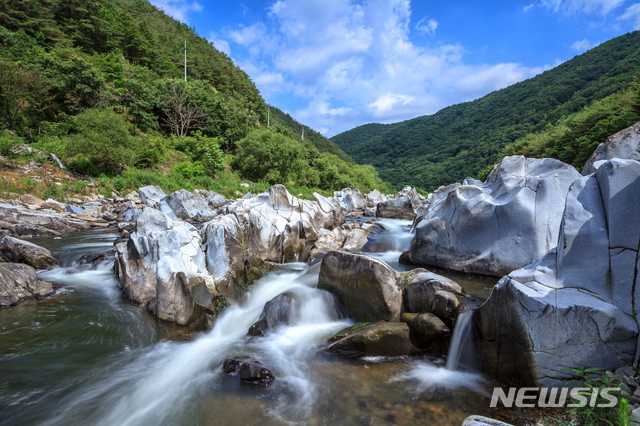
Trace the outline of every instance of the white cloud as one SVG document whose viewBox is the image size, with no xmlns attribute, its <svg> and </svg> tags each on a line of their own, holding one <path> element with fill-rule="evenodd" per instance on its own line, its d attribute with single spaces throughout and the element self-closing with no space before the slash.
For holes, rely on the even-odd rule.
<svg viewBox="0 0 640 426">
<path fill-rule="evenodd" d="M 221 51 L 230 56 L 231 54 L 231 49 L 228 41 L 225 40 L 220 38 L 217 33 L 213 32 L 211 32 L 208 41 L 212 43 L 217 50 Z"/>
<path fill-rule="evenodd" d="M 524 7 L 523 10 L 526 13 L 534 7 L 535 7 L 535 3 L 531 3 L 533 4 L 530 4 Z"/>
<path fill-rule="evenodd" d="M 593 43 L 589 41 L 589 40 L 585 38 L 586 39 L 575 41 L 570 47 L 573 49 L 580 51 L 585 51 L 597 46 L 601 43 L 597 42 Z"/>
<path fill-rule="evenodd" d="M 188 23 L 188 15 L 192 12 L 200 12 L 203 10 L 203 6 L 196 1 L 174 0 L 149 0 L 150 3 L 164 10 L 166 14 L 183 23 Z"/>
<path fill-rule="evenodd" d="M 435 31 L 438 27 L 438 21 L 432 18 L 428 20 L 426 16 L 416 23 L 415 29 L 424 34 L 429 34 L 434 35 Z"/>
<path fill-rule="evenodd" d="M 621 5 L 626 0 L 541 0 L 541 3 L 545 6 L 556 11 L 562 11 L 568 13 L 581 13 L 606 15 L 614 9 Z"/>
<path fill-rule="evenodd" d="M 627 8 L 624 14 L 617 19 L 624 20 L 633 20 L 635 21 L 634 25 L 634 29 L 640 29 L 640 3 L 635 3 Z"/>
<path fill-rule="evenodd" d="M 489 92 L 533 76 L 544 69 L 528 68 L 520 64 L 465 65 L 465 50 L 461 45 L 436 43 L 433 47 L 420 46 L 410 40 L 411 9 L 409 0 L 371 0 L 360 4 L 353 0 L 279 0 L 269 9 L 268 20 L 248 26 L 237 26 L 223 31 L 224 39 L 243 49 L 232 46 L 235 61 L 250 75 L 266 98 L 275 93 L 287 93 L 306 105 L 290 113 L 297 119 L 313 128 L 327 130 L 332 135 L 367 122 L 393 122 L 432 113 L 450 104 L 475 99 Z M 437 20 L 424 17 L 416 27 L 428 32 L 437 30 Z"/>
</svg>

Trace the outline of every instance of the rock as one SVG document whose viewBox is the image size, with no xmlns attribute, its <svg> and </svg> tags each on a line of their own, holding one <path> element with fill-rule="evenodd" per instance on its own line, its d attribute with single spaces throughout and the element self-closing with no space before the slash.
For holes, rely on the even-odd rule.
<svg viewBox="0 0 640 426">
<path fill-rule="evenodd" d="M 86 211 L 83 209 L 79 207 L 72 205 L 68 204 L 65 208 L 65 211 L 70 213 L 77 214 L 86 214 Z"/>
<path fill-rule="evenodd" d="M 132 191 L 124 197 L 125 202 L 126 201 L 130 201 L 136 203 L 140 203 L 142 202 L 137 191 Z"/>
<path fill-rule="evenodd" d="M 570 377 L 566 369 L 586 366 L 611 370 L 633 363 L 638 343 L 638 324 L 635 318 L 639 294 L 637 272 L 640 229 L 640 161 L 613 159 L 604 164 L 593 174 L 576 180 L 569 190 L 558 239 L 558 247 L 551 250 L 539 261 L 517 270 L 500 280 L 485 303 L 475 313 L 481 336 L 482 369 L 504 381 L 523 385 L 536 384 L 548 386 L 562 385 Z"/>
<path fill-rule="evenodd" d="M 194 193 L 199 195 L 205 198 L 211 208 L 215 209 L 224 205 L 228 202 L 224 196 L 220 194 L 210 191 L 195 189 Z"/>
<path fill-rule="evenodd" d="M 421 352 L 411 343 L 409 332 L 409 326 L 405 323 L 380 321 L 373 323 L 356 325 L 338 333 L 337 337 L 330 340 L 334 341 L 328 346 L 327 351 L 343 357 L 352 358 L 375 356 L 405 356 Z"/>
<path fill-rule="evenodd" d="M 185 220 L 189 220 L 197 222 L 206 222 L 212 219 L 216 216 L 216 212 L 210 208 L 209 203 L 205 198 L 200 195 L 192 193 L 183 189 L 180 189 L 165 197 L 164 200 L 172 210 L 176 217 Z"/>
<path fill-rule="evenodd" d="M 463 422 L 461 426 L 513 426 L 507 423 L 482 416 L 473 415 L 466 418 Z"/>
<path fill-rule="evenodd" d="M 492 171 L 483 185 L 451 185 L 434 192 L 428 211 L 420 218 L 416 218 L 416 232 L 409 251 L 410 259 L 412 263 L 446 268 L 471 273 L 496 276 L 501 276 L 539 259 L 548 251 L 557 245 L 560 223 L 569 186 L 581 175 L 573 168 L 555 159 L 527 159 L 521 156 L 505 157 Z"/>
<path fill-rule="evenodd" d="M 0 241 L 0 252 L 11 262 L 24 263 L 36 269 L 49 269 L 58 263 L 50 251 L 33 243 L 8 236 L 4 236 Z"/>
<path fill-rule="evenodd" d="M 367 199 L 362 195 L 358 189 L 345 188 L 340 191 L 334 191 L 334 198 L 342 208 L 348 212 L 352 212 L 358 210 L 362 210 L 366 207 Z"/>
<path fill-rule="evenodd" d="M 401 321 L 407 323 L 412 333 L 412 341 L 416 341 L 418 343 L 417 347 L 426 348 L 432 343 L 452 334 L 450 330 L 442 320 L 432 313 L 403 313 L 401 317 Z"/>
<path fill-rule="evenodd" d="M 107 259 L 106 255 L 104 254 L 98 254 L 92 253 L 94 254 L 87 254 L 83 255 L 75 261 L 76 264 L 81 265 L 85 265 L 89 264 L 94 265 L 98 263 Z"/>
<path fill-rule="evenodd" d="M 33 206 L 37 208 L 41 208 L 45 201 L 39 198 L 29 194 L 23 194 L 17 199 L 26 205 L 29 206 Z"/>
<path fill-rule="evenodd" d="M 415 218 L 415 213 L 410 199 L 406 198 L 402 198 L 398 199 L 392 199 L 378 204 L 375 216 L 378 218 L 411 219 Z"/>
<path fill-rule="evenodd" d="M 582 175 L 587 175 L 595 172 L 597 168 L 608 160 L 615 158 L 624 159 L 628 159 L 640 161 L 640 122 L 639 122 L 607 138 L 605 142 L 599 145 L 587 161 L 582 171 Z"/>
<path fill-rule="evenodd" d="M 284 324 L 288 324 L 290 320 L 290 309 L 294 296 L 290 291 L 277 296 L 266 303 L 258 321 L 250 327 L 248 334 L 252 336 L 262 336 L 268 331 L 273 329 L 279 325 Z"/>
<path fill-rule="evenodd" d="M 0 220 L 11 224 L 15 226 L 28 227 L 34 227 L 33 229 L 45 228 L 53 231 L 70 232 L 78 230 L 86 230 L 90 227 L 86 222 L 69 217 L 56 214 L 43 213 L 39 213 L 23 210 L 18 207 L 7 204 L 0 204 Z"/>
<path fill-rule="evenodd" d="M 395 195 L 395 199 L 408 199 L 411 201 L 412 207 L 414 210 L 419 208 L 422 204 L 423 196 L 422 198 L 416 189 L 410 186 L 406 186 Z"/>
<path fill-rule="evenodd" d="M 403 293 L 403 310 L 407 312 L 430 312 L 443 319 L 451 319 L 462 305 L 465 292 L 463 288 L 451 279 L 427 271 L 423 269 L 417 269 L 410 272 L 403 273 L 399 283 Z"/>
<path fill-rule="evenodd" d="M 45 228 L 40 226 L 30 225 L 14 224 L 10 224 L 6 222 L 0 220 L 0 231 L 5 231 L 1 234 L 19 237 L 24 236 L 40 236 L 59 237 L 63 235 L 63 233 Z"/>
<path fill-rule="evenodd" d="M 383 202 L 388 200 L 388 197 L 377 190 L 371 190 L 366 196 L 366 207 L 371 208 L 375 208 L 378 203 Z"/>
<path fill-rule="evenodd" d="M 342 248 L 345 250 L 354 251 L 360 250 L 367 244 L 370 233 L 369 231 L 359 228 L 350 231 L 346 239 Z"/>
<path fill-rule="evenodd" d="M 160 202 L 166 195 L 162 189 L 158 186 L 149 185 L 139 189 L 139 197 L 141 202 L 147 206 L 155 208 L 159 208 Z"/>
<path fill-rule="evenodd" d="M 149 311 L 158 318 L 184 325 L 197 321 L 199 317 L 211 311 L 213 294 L 216 290 L 215 282 L 207 271 L 199 233 L 192 225 L 179 221 L 174 221 L 158 210 L 147 207 L 136 217 L 134 231 L 129 237 L 117 241 L 115 245 L 116 260 L 115 271 L 125 297 L 135 302 L 148 306 Z"/>
<path fill-rule="evenodd" d="M 52 294 L 55 290 L 53 284 L 45 281 L 38 280 L 35 269 L 28 265 L 16 263 L 0 263 L 0 307 L 7 307 L 17 304 L 22 301 L 30 299 L 41 299 Z"/>
<path fill-rule="evenodd" d="M 83 209 L 85 212 L 85 214 L 90 215 L 99 216 L 102 214 L 103 210 L 103 205 L 100 201 L 97 201 L 93 202 L 83 203 Z"/>
<path fill-rule="evenodd" d="M 239 374 L 242 382 L 254 385 L 269 385 L 275 378 L 272 372 L 262 363 L 256 360 L 249 360 L 244 362 L 240 365 Z"/>
<path fill-rule="evenodd" d="M 52 209 L 59 212 L 65 211 L 66 205 L 66 204 L 59 202 L 53 198 L 49 198 L 42 204 L 41 208 L 46 209 Z"/>
<path fill-rule="evenodd" d="M 402 306 L 402 290 L 397 286 L 398 273 L 381 260 L 365 255 L 359 255 L 341 251 L 329 251 L 324 257 L 321 265 L 318 283 L 318 288 L 324 289 L 336 295 L 346 310 L 347 314 L 351 317 L 361 321 L 375 321 L 379 320 L 398 321 L 400 317 Z"/>
<path fill-rule="evenodd" d="M 202 231 L 206 243 L 208 267 L 209 271 L 214 277 L 218 286 L 243 283 L 251 269 L 264 270 L 268 263 L 281 263 L 307 260 L 311 249 L 323 228 L 331 229 L 342 224 L 336 221 L 345 219 L 338 204 L 334 201 L 315 194 L 314 201 L 302 200 L 292 196 L 283 185 L 275 185 L 269 190 L 250 199 L 241 199 L 225 206 L 225 214 L 217 217 L 203 226 Z"/>
<path fill-rule="evenodd" d="M 323 229 L 319 230 L 319 235 L 317 240 L 315 243 L 315 248 L 319 250 L 337 250 L 341 249 L 343 245 L 347 235 L 345 231 L 341 228 L 334 228 L 333 230 Z"/>
</svg>

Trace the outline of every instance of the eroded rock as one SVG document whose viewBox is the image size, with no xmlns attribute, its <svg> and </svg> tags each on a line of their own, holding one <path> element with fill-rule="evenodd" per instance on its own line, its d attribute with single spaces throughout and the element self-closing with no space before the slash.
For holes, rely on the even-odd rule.
<svg viewBox="0 0 640 426">
<path fill-rule="evenodd" d="M 341 331 L 329 341 L 332 343 L 328 346 L 327 351 L 343 357 L 354 358 L 373 356 L 404 356 L 421 353 L 412 343 L 409 334 L 410 332 L 408 324 L 401 322 L 393 322 L 379 321 L 379 322 L 360 324 Z"/>
<path fill-rule="evenodd" d="M 0 307 L 6 307 L 18 304 L 22 301 L 30 299 L 41 299 L 55 293 L 55 288 L 53 284 L 45 281 L 38 280 L 35 269 L 28 265 L 17 263 L 6 263 L 0 262 Z"/>
<path fill-rule="evenodd" d="M 7 260 L 11 262 L 24 263 L 36 269 L 49 269 L 58 262 L 49 250 L 33 243 L 8 236 L 4 236 L 0 241 L 0 251 Z"/>
</svg>

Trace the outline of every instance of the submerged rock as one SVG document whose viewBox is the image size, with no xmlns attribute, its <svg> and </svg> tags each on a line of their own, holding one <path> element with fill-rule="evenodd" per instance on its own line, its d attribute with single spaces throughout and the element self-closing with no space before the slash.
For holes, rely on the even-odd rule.
<svg viewBox="0 0 640 426">
<path fill-rule="evenodd" d="M 33 243 L 16 238 L 5 236 L 0 241 L 0 252 L 8 261 L 22 263 L 26 264 L 36 269 L 49 269 L 58 263 L 50 251 Z"/>
<path fill-rule="evenodd" d="M 266 303 L 258 321 L 250 327 L 248 334 L 252 336 L 260 336 L 282 324 L 289 324 L 290 320 L 290 306 L 294 298 L 294 294 L 290 292 L 286 292 L 277 296 Z"/>
<path fill-rule="evenodd" d="M 501 276 L 539 259 L 548 251 L 557 245 L 559 228 L 569 186 L 581 176 L 573 167 L 553 159 L 527 159 L 521 156 L 505 157 L 492 171 L 484 184 L 450 185 L 434 193 L 429 207 L 422 217 L 416 219 L 416 234 L 411 244 L 409 256 L 411 262 L 484 275 Z"/>
<path fill-rule="evenodd" d="M 421 352 L 411 343 L 409 326 L 405 323 L 399 322 L 394 322 L 378 321 L 380 322 L 360 324 L 348 328 L 336 334 L 330 341 L 327 351 L 343 357 L 352 358 L 375 356 L 405 356 Z"/>
<path fill-rule="evenodd" d="M 0 262 L 0 307 L 6 307 L 18 304 L 22 301 L 30 299 L 41 299 L 54 293 L 55 289 L 54 285 L 49 282 L 38 280 L 34 268 L 25 264 L 15 263 L 6 263 Z"/>
<path fill-rule="evenodd" d="M 329 251 L 324 257 L 321 265 L 318 283 L 318 288 L 324 289 L 336 295 L 346 310 L 349 316 L 361 321 L 375 321 L 379 320 L 398 321 L 400 317 L 402 306 L 402 292 L 397 283 L 399 274 L 384 262 L 371 256 L 359 255 L 341 251 Z"/>
<path fill-rule="evenodd" d="M 524 385 L 554 386 L 564 384 L 570 375 L 568 368 L 593 367 L 612 370 L 623 365 L 633 363 L 637 354 L 639 328 L 636 317 L 639 296 L 637 266 L 640 262 L 639 252 L 640 238 L 640 161 L 614 159 L 605 163 L 593 174 L 576 180 L 569 189 L 558 237 L 558 247 L 551 250 L 540 260 L 513 272 L 500 280 L 485 303 L 478 309 L 476 318 L 481 334 L 482 364 L 485 371 L 504 381 Z"/>
<path fill-rule="evenodd" d="M 249 358 L 242 359 L 226 359 L 223 365 L 223 370 L 228 376 L 232 377 L 239 374 L 241 382 L 254 385 L 268 385 L 276 379 L 274 375 L 262 362 Z"/>
</svg>

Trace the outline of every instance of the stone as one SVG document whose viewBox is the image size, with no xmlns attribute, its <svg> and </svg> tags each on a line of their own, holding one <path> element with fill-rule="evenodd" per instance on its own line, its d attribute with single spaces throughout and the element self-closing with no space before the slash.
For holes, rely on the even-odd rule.
<svg viewBox="0 0 640 426">
<path fill-rule="evenodd" d="M 473 415 L 466 418 L 463 422 L 461 426 L 513 426 L 513 425 L 500 421 L 482 416 Z"/>
<path fill-rule="evenodd" d="M 415 218 L 415 212 L 412 206 L 411 200 L 407 198 L 395 198 L 390 200 L 379 203 L 377 206 L 375 217 L 380 218 L 409 219 Z"/>
<path fill-rule="evenodd" d="M 38 280 L 35 269 L 28 265 L 17 263 L 0 263 L 0 307 L 6 307 L 15 305 L 25 300 L 34 299 L 41 299 L 55 293 L 55 286 L 49 282 Z"/>
<path fill-rule="evenodd" d="M 594 367 L 612 371 L 624 365 L 633 364 L 638 345 L 638 324 L 635 318 L 639 299 L 637 269 L 640 264 L 638 253 L 640 240 L 640 161 L 612 159 L 600 166 L 595 173 L 576 180 L 569 189 L 558 238 L 558 245 L 538 261 L 513 272 L 501 279 L 483 305 L 476 311 L 475 320 L 480 328 L 482 369 L 503 381 L 522 385 L 539 384 L 543 386 L 562 385 L 569 377 L 568 368 Z"/>
<path fill-rule="evenodd" d="M 86 222 L 73 218 L 56 214 L 34 212 L 25 210 L 13 205 L 0 203 L 0 220 L 11 224 L 15 226 L 35 227 L 33 229 L 45 228 L 53 231 L 70 232 L 78 230 L 86 230 L 90 227 Z"/>
<path fill-rule="evenodd" d="M 20 201 L 25 204 L 29 206 L 33 206 L 37 208 L 41 208 L 45 201 L 39 198 L 29 194 L 23 194 L 17 199 Z"/>
<path fill-rule="evenodd" d="M 398 321 L 402 310 L 402 292 L 397 283 L 399 274 L 384 262 L 371 256 L 354 254 L 342 251 L 329 251 L 324 257 L 321 264 L 318 284 L 318 288 L 326 290 L 336 295 L 345 308 L 348 315 L 353 318 L 360 321 L 375 321 L 379 320 Z"/>
<path fill-rule="evenodd" d="M 452 319 L 462 305 L 464 297 L 466 294 L 463 288 L 452 280 L 434 273 L 428 272 L 423 269 L 417 269 L 410 272 L 405 272 L 400 280 L 403 296 L 403 310 L 407 312 L 430 312 L 443 319 Z"/>
<path fill-rule="evenodd" d="M 582 171 L 582 175 L 587 175 L 595 172 L 597 168 L 608 160 L 615 158 L 624 159 L 630 159 L 640 161 L 640 122 L 639 122 L 608 137 L 605 141 L 599 145 L 587 161 L 584 166 Z"/>
<path fill-rule="evenodd" d="M 249 360 L 244 362 L 240 365 L 239 372 L 240 378 L 242 382 L 254 385 L 269 385 L 275 378 L 274 374 L 262 363 L 256 360 Z"/>
<path fill-rule="evenodd" d="M 434 342 L 438 341 L 451 334 L 450 330 L 442 320 L 432 313 L 403 313 L 401 317 L 401 321 L 407 323 L 412 333 L 412 341 L 417 342 L 417 346 L 424 349 Z"/>
<path fill-rule="evenodd" d="M 87 254 L 83 255 L 75 261 L 76 264 L 81 265 L 85 265 L 89 264 L 91 265 L 95 265 L 98 263 L 107 259 L 106 255 L 101 253 L 99 254 L 93 253 L 91 254 Z"/>
<path fill-rule="evenodd" d="M 80 207 L 68 204 L 65 208 L 65 211 L 70 213 L 77 214 L 86 214 L 86 211 Z"/>
<path fill-rule="evenodd" d="M 416 231 L 409 250 L 409 256 L 412 263 L 439 267 L 470 273 L 494 276 L 501 276 L 536 261 L 558 244 L 558 233 L 569 187 L 580 175 L 573 167 L 553 159 L 527 159 L 521 156 L 506 157 L 495 167 L 483 185 L 451 185 L 434 192 L 429 207 L 423 215 L 414 222 Z"/>
<path fill-rule="evenodd" d="M 33 243 L 8 236 L 0 238 L 0 251 L 6 259 L 11 262 L 24 263 L 36 269 L 42 269 L 47 270 L 58 263 L 50 251 Z"/>
<path fill-rule="evenodd" d="M 192 193 L 183 189 L 180 189 L 165 197 L 163 201 L 169 206 L 177 218 L 184 220 L 189 220 L 197 222 L 206 222 L 212 219 L 216 216 L 216 212 L 209 207 L 209 203 L 203 196 Z"/>
<path fill-rule="evenodd" d="M 291 304 L 294 299 L 294 295 L 290 292 L 286 292 L 277 296 L 266 303 L 260 316 L 258 321 L 250 327 L 248 334 L 252 336 L 261 336 L 280 325 L 289 323 L 290 319 L 290 308 Z"/>
<path fill-rule="evenodd" d="M 185 222 L 173 220 L 159 210 L 145 207 L 142 212 L 136 215 L 134 230 L 129 237 L 118 240 L 115 245 L 115 270 L 122 292 L 126 298 L 146 306 L 152 314 L 161 319 L 186 325 L 199 320 L 201 316 L 210 313 L 212 306 L 212 298 L 217 291 L 214 280 L 207 271 L 205 257 L 201 247 L 201 238 L 196 228 Z"/>
<path fill-rule="evenodd" d="M 411 343 L 409 326 L 405 323 L 397 322 L 378 321 L 378 322 L 357 325 L 341 331 L 334 338 L 330 339 L 331 343 L 326 350 L 331 353 L 348 358 L 354 358 L 380 356 L 386 356 L 391 357 L 413 355 L 421 352 Z"/>
<path fill-rule="evenodd" d="M 199 195 L 205 198 L 209 204 L 211 208 L 215 209 L 224 205 L 228 202 L 226 198 L 222 195 L 212 191 L 210 191 L 195 189 L 194 193 Z"/>
<path fill-rule="evenodd" d="M 83 206 L 84 214 L 96 216 L 100 216 L 102 214 L 103 210 L 103 204 L 98 201 L 94 201 L 96 202 L 92 202 L 84 203 Z"/>
<path fill-rule="evenodd" d="M 367 244 L 368 240 L 368 236 L 370 235 L 370 231 L 359 228 L 350 231 L 347 236 L 342 249 L 350 251 L 356 251 L 360 250 Z"/>
<path fill-rule="evenodd" d="M 341 249 L 348 234 L 341 228 L 334 228 L 333 230 L 323 229 L 319 230 L 319 235 L 317 240 L 315 243 L 315 248 L 319 250 L 337 250 Z"/>
<path fill-rule="evenodd" d="M 167 195 L 164 192 L 159 186 L 150 185 L 140 188 L 138 193 L 140 201 L 147 206 L 155 208 L 159 208 L 160 201 Z"/>
<path fill-rule="evenodd" d="M 137 191 L 132 191 L 124 197 L 125 202 L 126 201 L 129 201 L 135 203 L 140 203 L 142 202 Z"/>
<path fill-rule="evenodd" d="M 335 191 L 333 197 L 344 210 L 348 212 L 354 212 L 352 211 L 362 210 L 366 207 L 367 199 L 362 195 L 358 189 L 344 188 L 340 191 Z"/>
</svg>

